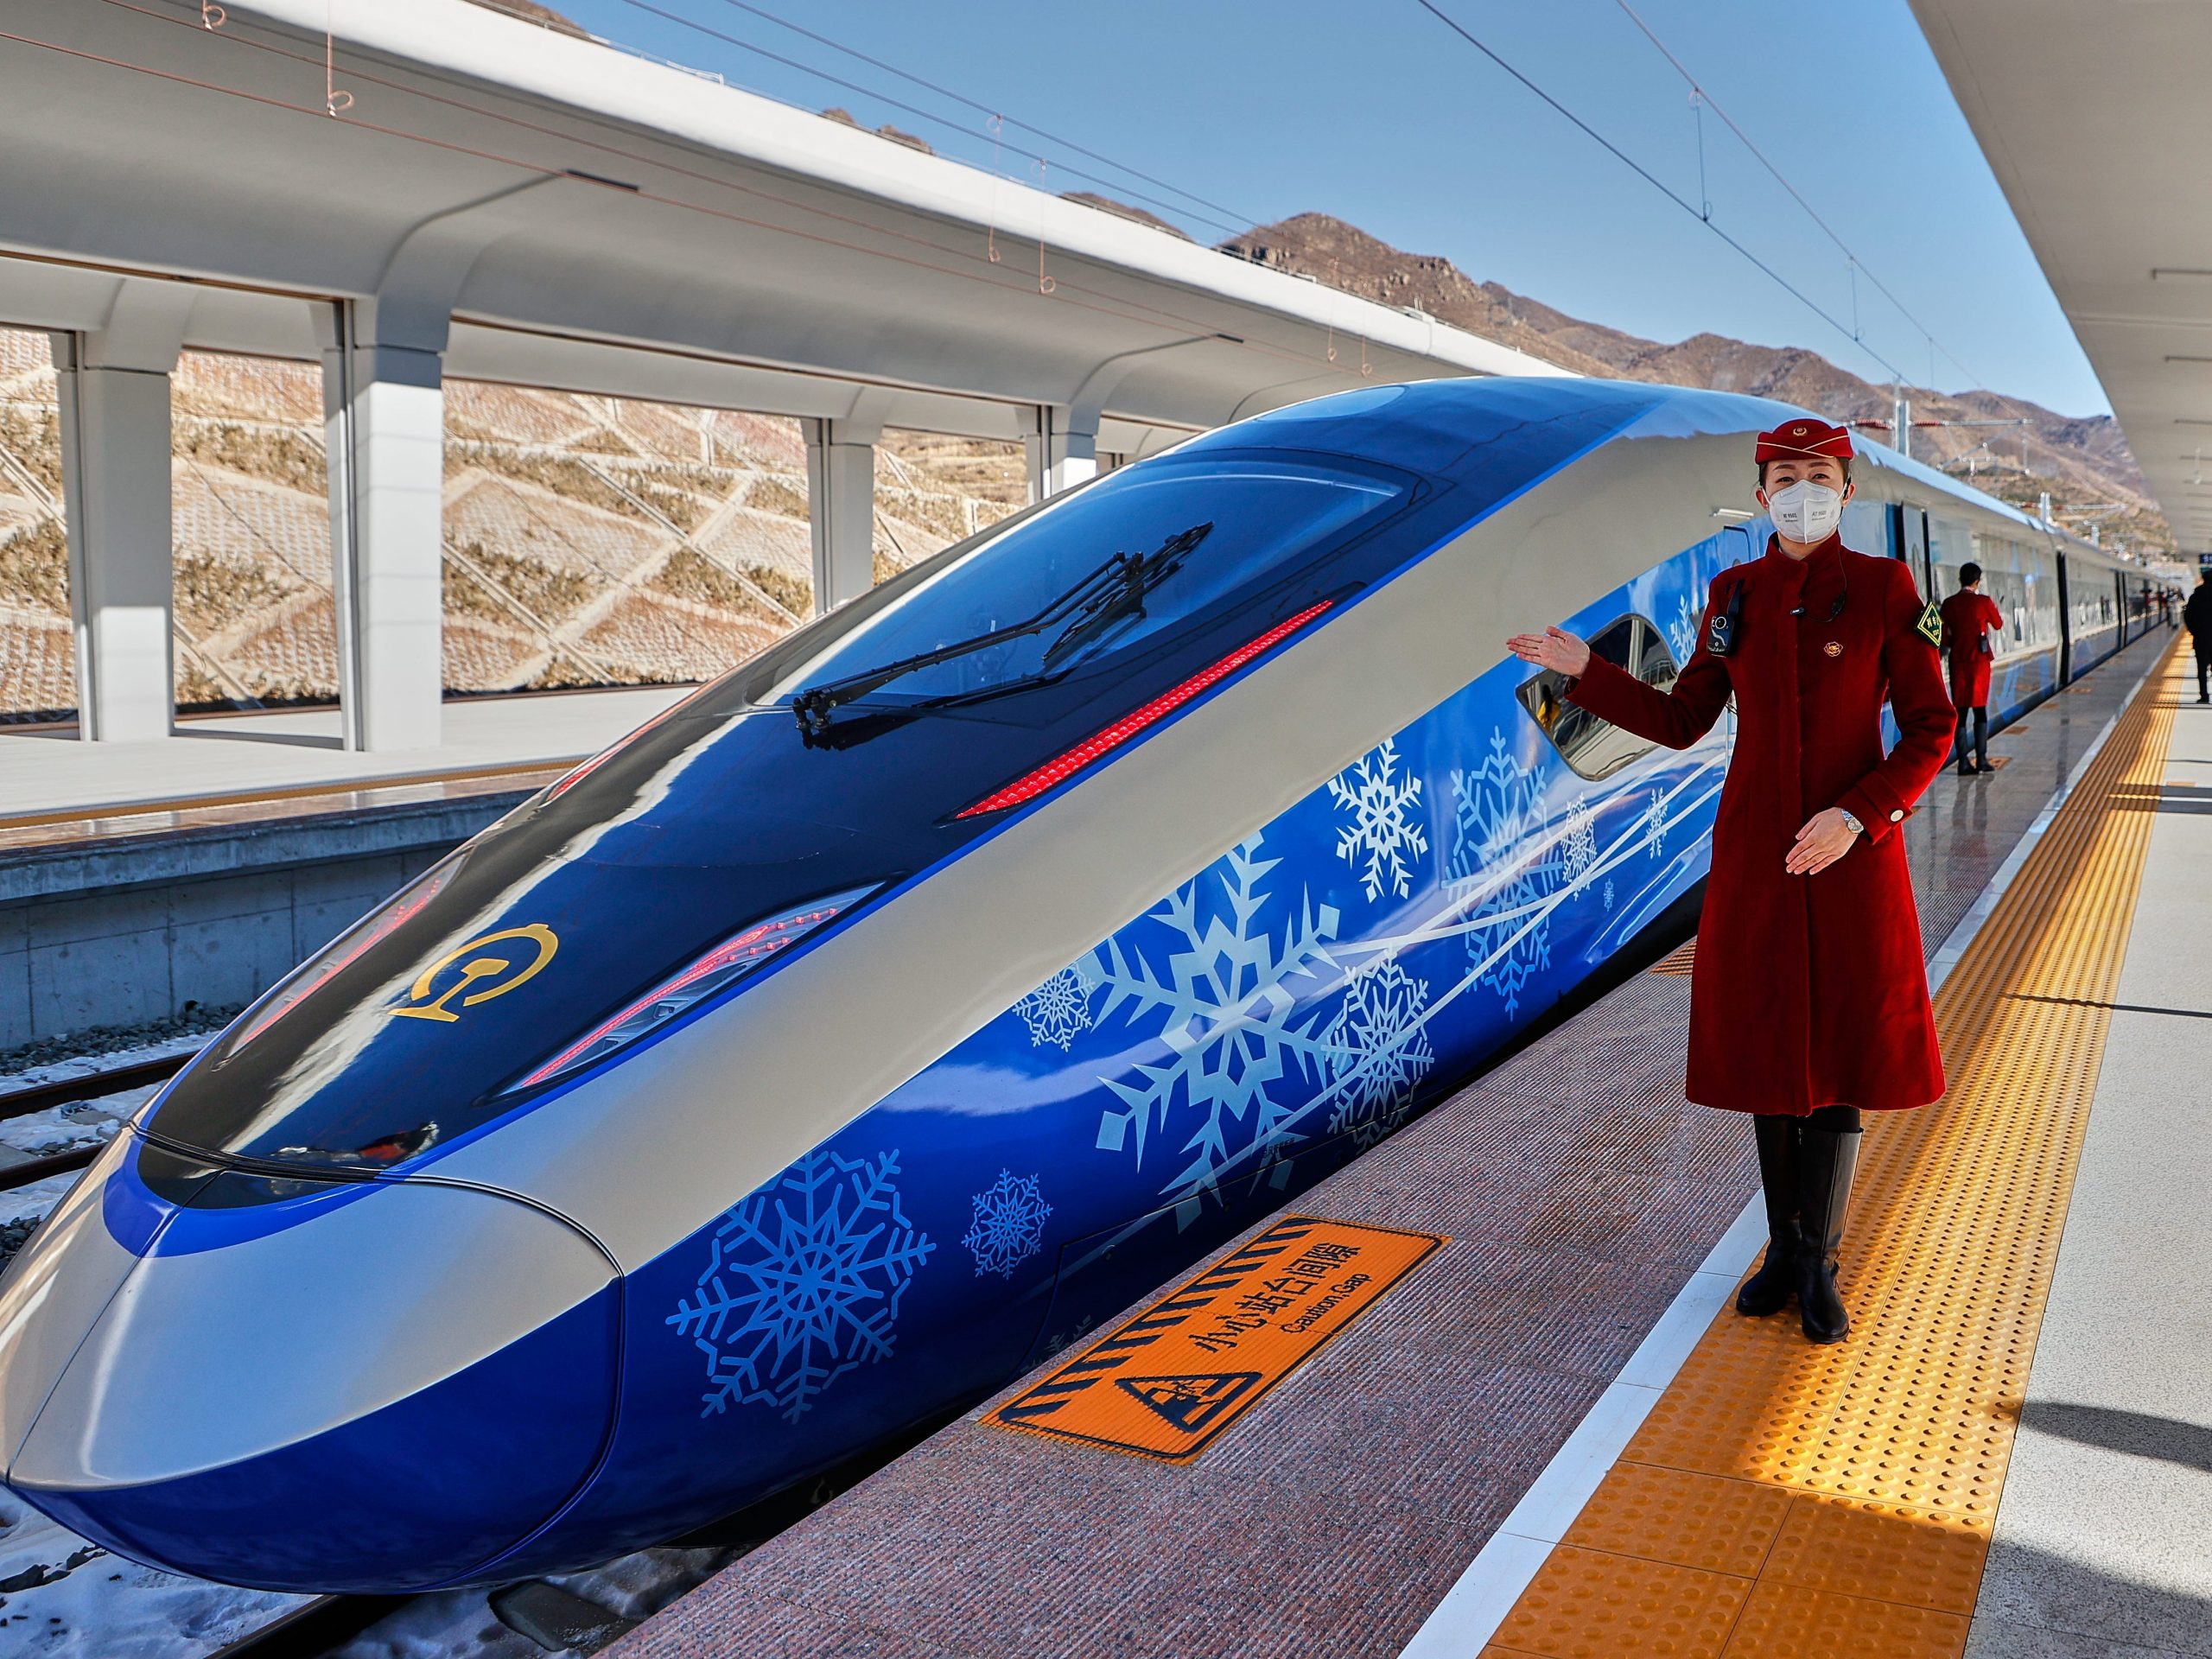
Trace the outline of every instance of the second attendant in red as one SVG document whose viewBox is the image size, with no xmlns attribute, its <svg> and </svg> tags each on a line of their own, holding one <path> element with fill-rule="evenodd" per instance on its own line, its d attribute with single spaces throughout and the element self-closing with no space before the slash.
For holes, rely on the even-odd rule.
<svg viewBox="0 0 2212 1659">
<path fill-rule="evenodd" d="M 1956 768 L 1962 777 L 1994 772 L 1987 755 L 1988 718 L 1986 706 L 1990 692 L 1993 656 L 1988 631 L 2005 629 L 2002 610 L 1978 587 L 1983 573 L 1978 563 L 1967 563 L 1961 569 L 1961 588 L 1942 603 L 1940 613 L 1950 669 L 1950 695 L 1956 711 Z M 1970 767 L 1967 757 L 1967 734 L 1971 722 L 1978 763 Z"/>
</svg>

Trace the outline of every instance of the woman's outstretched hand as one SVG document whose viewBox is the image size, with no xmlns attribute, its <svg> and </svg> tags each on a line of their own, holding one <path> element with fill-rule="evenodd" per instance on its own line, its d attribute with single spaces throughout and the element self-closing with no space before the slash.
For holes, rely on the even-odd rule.
<svg viewBox="0 0 2212 1659">
<path fill-rule="evenodd" d="M 1553 626 L 1540 634 L 1517 634 L 1507 640 L 1509 649 L 1520 658 L 1573 679 L 1586 671 L 1591 655 L 1589 645 L 1578 636 Z"/>
</svg>

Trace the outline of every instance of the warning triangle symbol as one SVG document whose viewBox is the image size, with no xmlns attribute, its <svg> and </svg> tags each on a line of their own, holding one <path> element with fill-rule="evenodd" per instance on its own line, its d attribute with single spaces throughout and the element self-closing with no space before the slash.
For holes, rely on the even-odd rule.
<svg viewBox="0 0 2212 1659">
<path fill-rule="evenodd" d="M 1262 1380 L 1258 1372 L 1121 1378 L 1116 1386 L 1132 1395 L 1179 1430 L 1192 1433 L 1203 1428 Z"/>
</svg>

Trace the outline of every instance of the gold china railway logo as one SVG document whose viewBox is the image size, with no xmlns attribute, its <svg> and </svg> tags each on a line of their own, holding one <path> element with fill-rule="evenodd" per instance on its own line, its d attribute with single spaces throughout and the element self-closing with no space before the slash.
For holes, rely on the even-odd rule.
<svg viewBox="0 0 2212 1659">
<path fill-rule="evenodd" d="M 531 978 L 550 961 L 560 946 L 553 930 L 539 923 L 482 935 L 453 950 L 426 968 L 411 984 L 406 1001 L 391 1011 L 397 1015 L 447 1022 L 457 1021 L 461 1015 L 449 1006 L 458 996 L 460 1007 L 469 1007 L 506 994 Z M 508 942 L 530 947 L 528 963 L 512 972 L 525 952 L 521 947 L 497 952 L 490 948 Z M 442 990 L 436 988 L 442 976 L 449 980 Z"/>
</svg>

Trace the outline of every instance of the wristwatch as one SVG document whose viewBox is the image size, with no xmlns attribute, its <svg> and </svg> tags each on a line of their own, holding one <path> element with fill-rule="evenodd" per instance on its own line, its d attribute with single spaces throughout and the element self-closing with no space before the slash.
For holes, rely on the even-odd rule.
<svg viewBox="0 0 2212 1659">
<path fill-rule="evenodd" d="M 1840 809 L 1844 823 L 1848 830 L 1854 835 L 1863 834 L 1865 826 L 1848 809 Z"/>
</svg>

